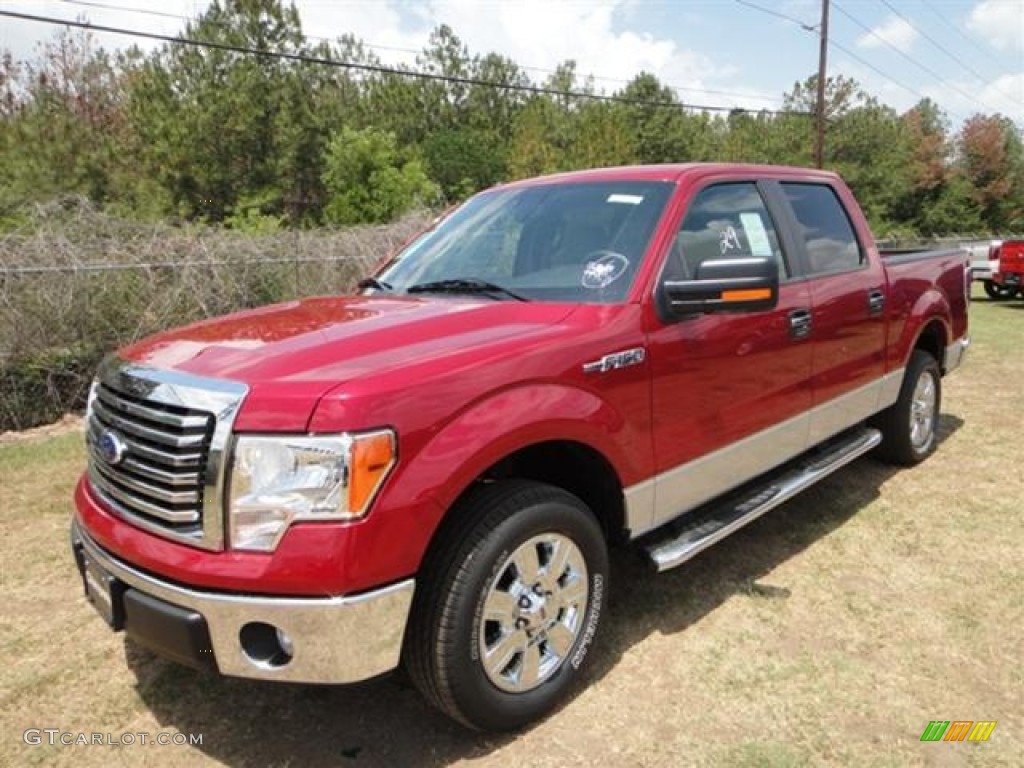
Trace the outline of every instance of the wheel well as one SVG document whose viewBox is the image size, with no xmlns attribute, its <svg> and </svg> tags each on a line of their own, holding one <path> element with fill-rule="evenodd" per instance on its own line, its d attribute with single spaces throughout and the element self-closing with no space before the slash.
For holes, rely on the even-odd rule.
<svg viewBox="0 0 1024 768">
<path fill-rule="evenodd" d="M 945 330 L 941 322 L 934 320 L 923 329 L 916 342 L 914 348 L 928 352 L 939 363 L 940 367 L 944 369 L 945 362 L 946 336 Z"/>
<path fill-rule="evenodd" d="M 532 480 L 559 487 L 576 496 L 590 508 L 601 523 L 606 539 L 616 542 L 624 534 L 625 509 L 622 485 L 615 470 L 604 456 L 589 446 L 571 441 L 550 441 L 525 447 L 505 457 L 482 473 L 465 493 L 470 492 L 479 483 L 514 478 Z"/>
</svg>

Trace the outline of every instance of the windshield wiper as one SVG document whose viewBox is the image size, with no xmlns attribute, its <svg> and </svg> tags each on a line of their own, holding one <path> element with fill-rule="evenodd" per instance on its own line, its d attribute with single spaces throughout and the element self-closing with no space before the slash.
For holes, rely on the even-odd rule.
<svg viewBox="0 0 1024 768">
<path fill-rule="evenodd" d="M 519 301 L 529 301 L 529 299 L 492 282 L 476 278 L 456 278 L 420 283 L 407 288 L 407 293 L 441 293 L 464 294 L 501 294 Z"/>
<path fill-rule="evenodd" d="M 393 286 L 372 276 L 361 279 L 357 284 L 357 288 L 361 290 L 369 288 L 380 290 L 390 291 L 393 290 Z"/>
</svg>

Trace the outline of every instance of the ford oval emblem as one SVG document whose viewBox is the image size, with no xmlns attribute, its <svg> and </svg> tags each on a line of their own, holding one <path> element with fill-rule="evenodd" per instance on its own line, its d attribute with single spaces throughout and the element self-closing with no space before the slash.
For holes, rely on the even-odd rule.
<svg viewBox="0 0 1024 768">
<path fill-rule="evenodd" d="M 100 434 L 96 442 L 96 446 L 101 457 L 110 465 L 116 465 L 121 462 L 126 452 L 127 447 L 123 440 L 115 432 L 107 430 Z"/>
</svg>

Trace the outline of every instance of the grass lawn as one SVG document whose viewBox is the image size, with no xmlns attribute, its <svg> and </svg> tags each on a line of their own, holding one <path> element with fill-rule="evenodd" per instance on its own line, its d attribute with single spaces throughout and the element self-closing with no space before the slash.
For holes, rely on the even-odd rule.
<svg viewBox="0 0 1024 768">
<path fill-rule="evenodd" d="M 1024 763 L 1024 479 L 1021 468 L 1024 361 L 1024 302 L 993 303 L 979 297 L 971 307 L 972 350 L 964 367 L 944 382 L 942 441 L 936 454 L 917 469 L 897 471 L 865 457 L 679 569 L 659 576 L 645 571 L 627 551 L 614 556 L 611 604 L 588 687 L 550 718 L 516 737 L 485 737 L 462 730 L 434 712 L 398 677 L 344 689 L 214 679 L 159 660 L 107 631 L 83 597 L 67 544 L 72 488 L 85 460 L 80 433 L 0 444 L 0 535 L 3 539 L 0 698 L 0 765 L 147 765 L 438 766 L 470 762 L 475 766 L 804 766 L 1018 766 Z M 105 734 L 176 732 L 202 735 L 202 746 L 47 746 L 25 744 L 22 733 L 29 728 Z M 930 720 L 995 720 L 998 724 L 986 743 L 921 743 L 919 739 Z"/>
</svg>

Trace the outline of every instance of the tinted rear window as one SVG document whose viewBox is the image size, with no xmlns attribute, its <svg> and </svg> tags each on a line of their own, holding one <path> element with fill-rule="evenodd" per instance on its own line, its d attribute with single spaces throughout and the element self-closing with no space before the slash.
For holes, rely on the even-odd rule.
<svg viewBox="0 0 1024 768">
<path fill-rule="evenodd" d="M 798 234 L 802 236 L 805 244 L 811 273 L 824 273 L 845 271 L 859 268 L 865 261 L 851 222 L 835 191 L 828 185 L 783 183 L 782 187 L 797 219 L 799 226 Z"/>
</svg>

